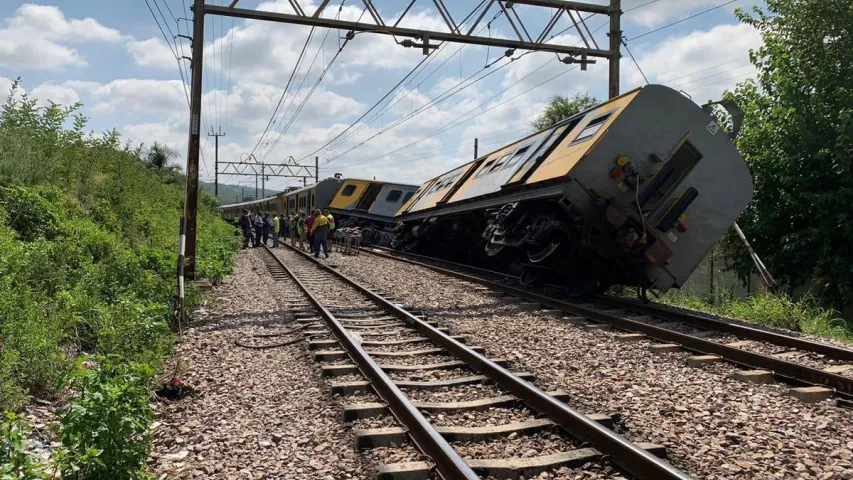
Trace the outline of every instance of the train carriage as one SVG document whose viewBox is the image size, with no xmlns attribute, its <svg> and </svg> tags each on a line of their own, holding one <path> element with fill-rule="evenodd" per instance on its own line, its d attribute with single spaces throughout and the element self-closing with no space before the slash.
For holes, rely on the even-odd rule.
<svg viewBox="0 0 853 480">
<path fill-rule="evenodd" d="M 706 111 L 679 93 L 665 86 L 651 85 L 626 93 L 425 182 L 396 215 L 400 222 L 392 245 L 398 248 L 459 257 L 519 271 L 525 282 L 543 278 L 562 283 L 570 294 L 587 294 L 613 284 L 637 285 L 643 294 L 648 289 L 666 290 L 682 284 L 753 197 L 749 171 L 729 138 Z"/>
<path fill-rule="evenodd" d="M 337 227 L 360 227 L 367 243 L 387 244 L 390 240 L 394 222 L 394 215 L 414 194 L 417 189 L 417 185 L 409 185 L 371 180 L 347 179 L 338 191 L 329 206 L 331 212 L 335 217 Z"/>
</svg>

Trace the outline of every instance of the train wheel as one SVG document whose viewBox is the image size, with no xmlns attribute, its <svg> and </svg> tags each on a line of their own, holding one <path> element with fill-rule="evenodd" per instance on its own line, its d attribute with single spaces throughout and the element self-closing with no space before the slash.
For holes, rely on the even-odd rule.
<svg viewBox="0 0 853 480">
<path fill-rule="evenodd" d="M 552 255 L 562 244 L 562 240 L 555 235 L 552 235 L 547 244 L 540 248 L 535 247 L 528 249 L 527 253 L 529 261 L 532 263 L 540 263 Z"/>
<path fill-rule="evenodd" d="M 497 255 L 504 249 L 506 245 L 500 244 L 500 245 L 492 243 L 490 240 L 485 246 L 485 251 L 488 256 L 492 257 Z"/>
<path fill-rule="evenodd" d="M 403 244 L 402 245 L 400 249 L 403 251 L 408 252 L 413 250 L 418 245 L 419 241 L 420 240 L 415 238 L 410 241 Z"/>
</svg>

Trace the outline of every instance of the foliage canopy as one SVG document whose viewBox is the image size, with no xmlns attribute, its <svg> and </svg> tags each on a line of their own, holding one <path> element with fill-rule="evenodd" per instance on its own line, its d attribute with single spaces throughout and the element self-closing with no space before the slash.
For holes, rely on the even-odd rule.
<svg viewBox="0 0 853 480">
<path fill-rule="evenodd" d="M 738 222 L 774 275 L 793 288 L 808 285 L 815 295 L 837 308 L 853 303 L 853 210 L 853 29 L 853 3 L 841 1 L 811 0 L 767 0 L 766 12 L 756 7 L 751 14 L 738 10 L 740 20 L 756 28 L 762 36 L 763 46 L 749 55 L 758 70 L 757 79 L 741 83 L 734 92 L 728 93 L 745 111 L 745 120 L 737 144 L 752 172 L 755 192 L 753 201 Z M 735 257 L 734 266 L 741 275 L 747 275 L 752 265 L 739 242 L 727 242 L 730 255 Z"/>
<path fill-rule="evenodd" d="M 573 115 L 599 104 L 599 100 L 591 96 L 587 93 L 576 93 L 569 97 L 561 95 L 556 95 L 550 100 L 549 104 L 536 120 L 531 123 L 531 127 L 538 131 L 546 128 L 565 118 Z"/>
</svg>

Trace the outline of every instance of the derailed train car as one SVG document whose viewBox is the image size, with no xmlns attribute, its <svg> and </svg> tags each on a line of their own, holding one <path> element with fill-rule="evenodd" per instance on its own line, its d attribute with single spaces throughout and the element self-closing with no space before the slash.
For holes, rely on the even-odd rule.
<svg viewBox="0 0 853 480">
<path fill-rule="evenodd" d="M 660 85 L 650 85 L 626 93 L 423 183 L 411 200 L 399 210 L 392 246 L 516 271 L 525 283 L 543 279 L 565 286 L 570 295 L 585 295 L 616 284 L 637 286 L 642 298 L 649 289 L 662 291 L 681 286 L 753 197 L 749 170 L 730 139 L 709 114 L 679 92 Z"/>
<path fill-rule="evenodd" d="M 336 176 L 302 188 L 292 189 L 266 198 L 221 206 L 220 211 L 223 218 L 236 223 L 245 208 L 255 213 L 260 212 L 291 216 L 299 212 L 309 213 L 317 209 L 329 208 L 336 220 L 336 228 L 354 227 L 359 229 L 366 243 L 385 245 L 390 242 L 395 221 L 394 216 L 398 209 L 412 197 L 418 186 L 372 180 L 346 179 Z"/>
<path fill-rule="evenodd" d="M 394 215 L 402 206 L 409 201 L 419 186 L 371 180 L 351 179 L 345 180 L 329 205 L 329 209 L 336 219 L 336 226 L 359 228 L 364 241 L 371 244 L 386 245 L 391 241 L 394 224 Z"/>
</svg>

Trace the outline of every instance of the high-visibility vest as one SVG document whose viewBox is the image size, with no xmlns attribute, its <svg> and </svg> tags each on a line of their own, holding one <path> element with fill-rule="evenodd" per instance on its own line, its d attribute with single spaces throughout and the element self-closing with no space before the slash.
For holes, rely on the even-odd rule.
<svg viewBox="0 0 853 480">
<path fill-rule="evenodd" d="M 335 223 L 334 218 L 331 213 L 327 215 L 326 216 L 326 217 L 329 223 L 330 230 L 335 228 Z"/>
<path fill-rule="evenodd" d="M 277 216 L 273 218 L 274 226 L 274 232 L 279 232 L 280 228 L 280 220 Z"/>
</svg>

